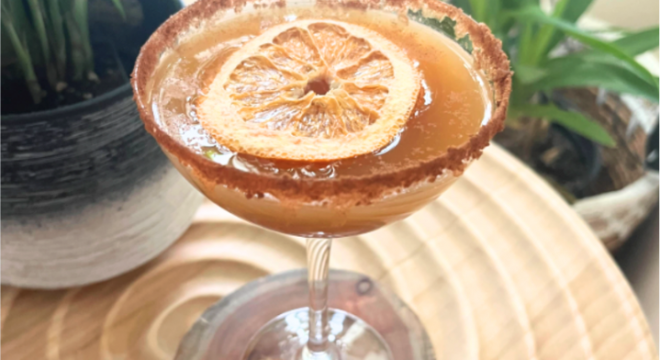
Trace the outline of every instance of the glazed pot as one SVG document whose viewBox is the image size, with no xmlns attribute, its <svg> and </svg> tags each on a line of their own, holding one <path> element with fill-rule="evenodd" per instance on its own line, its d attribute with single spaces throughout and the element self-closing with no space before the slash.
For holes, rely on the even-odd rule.
<svg viewBox="0 0 660 360">
<path fill-rule="evenodd" d="M 141 265 L 158 255 L 177 239 L 188 227 L 203 197 L 174 169 L 151 136 L 146 132 L 138 115 L 130 83 L 122 86 L 91 100 L 51 110 L 19 115 L 3 115 L 1 122 L 1 154 L 2 158 L 1 191 L 2 240 L 1 256 L 2 284 L 33 288 L 58 288 L 83 285 L 111 278 Z M 137 47 L 170 15 L 182 7 L 180 0 L 160 1 L 139 1 L 144 11 L 143 22 L 133 34 L 122 30 L 116 35 L 125 50 Z M 129 71 L 132 64 L 128 53 L 125 66 Z"/>
<path fill-rule="evenodd" d="M 133 100 L 131 86 L 127 84 L 93 100 L 54 110 L 22 115 L 2 116 L 1 132 L 2 146 L 2 250 L 1 255 L 2 283 L 31 288 L 59 288 L 86 284 L 110 278 L 143 264 L 163 251 L 187 229 L 202 198 L 169 163 L 154 140 L 144 129 Z"/>
</svg>

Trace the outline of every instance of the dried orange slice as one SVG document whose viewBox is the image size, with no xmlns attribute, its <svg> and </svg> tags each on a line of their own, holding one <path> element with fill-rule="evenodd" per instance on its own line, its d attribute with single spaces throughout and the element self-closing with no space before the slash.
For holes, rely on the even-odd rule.
<svg viewBox="0 0 660 360">
<path fill-rule="evenodd" d="M 221 144 L 234 151 L 269 158 L 293 160 L 320 161 L 347 158 L 377 150 L 388 144 L 406 123 L 415 104 L 420 86 L 419 74 L 404 52 L 380 34 L 353 24 L 326 20 L 301 20 L 273 27 L 251 40 L 228 58 L 211 84 L 207 94 L 198 102 L 198 115 L 203 127 Z"/>
</svg>

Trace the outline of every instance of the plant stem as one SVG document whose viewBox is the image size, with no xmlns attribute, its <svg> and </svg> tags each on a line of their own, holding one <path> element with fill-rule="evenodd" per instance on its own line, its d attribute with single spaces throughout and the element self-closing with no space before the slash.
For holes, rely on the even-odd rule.
<svg viewBox="0 0 660 360">
<path fill-rule="evenodd" d="M 57 83 L 57 75 L 54 67 L 51 61 L 51 57 L 50 48 L 46 31 L 43 14 L 39 0 L 28 0 L 30 11 L 31 9 L 32 18 L 44 58 L 47 78 L 49 85 L 53 88 L 55 88 Z"/>
<path fill-rule="evenodd" d="M 60 80 L 66 79 L 66 63 L 67 59 L 66 48 L 66 40 L 64 32 L 64 24 L 60 7 L 59 2 L 60 1 L 44 0 L 48 7 L 48 14 L 51 21 L 52 34 L 54 45 L 54 51 L 56 66 L 55 66 Z"/>
<path fill-rule="evenodd" d="M 82 48 L 85 64 L 84 71 L 86 75 L 94 71 L 93 53 L 90 39 L 88 23 L 88 0 L 74 0 L 73 11 L 73 17 L 78 28 L 81 39 Z"/>
<path fill-rule="evenodd" d="M 551 49 L 548 49 L 550 43 L 555 32 L 555 27 L 549 24 L 543 24 L 539 30 L 535 40 L 535 47 L 532 62 L 531 60 L 531 65 L 535 65 L 540 63 L 543 58 Z M 554 6 L 554 8 L 552 16 L 557 18 L 561 17 L 567 6 L 569 0 L 559 0 Z"/>
<path fill-rule="evenodd" d="M 42 96 L 42 91 L 33 68 L 32 62 L 26 47 L 24 47 L 13 25 L 10 21 L 10 18 L 4 10 L 0 19 L 3 27 L 17 55 L 19 65 L 24 73 L 26 84 L 34 102 L 36 104 L 40 103 Z"/>
<path fill-rule="evenodd" d="M 534 27 L 531 22 L 527 22 L 522 25 L 522 34 L 519 41 L 518 48 L 518 63 L 525 65 L 533 65 L 533 56 L 534 52 L 533 48 L 534 36 Z"/>
<path fill-rule="evenodd" d="M 70 47 L 70 56 L 72 73 L 71 78 L 74 80 L 82 80 L 85 70 L 86 62 L 83 48 L 82 39 L 79 29 L 71 13 L 66 13 L 64 19 L 69 37 Z"/>
</svg>

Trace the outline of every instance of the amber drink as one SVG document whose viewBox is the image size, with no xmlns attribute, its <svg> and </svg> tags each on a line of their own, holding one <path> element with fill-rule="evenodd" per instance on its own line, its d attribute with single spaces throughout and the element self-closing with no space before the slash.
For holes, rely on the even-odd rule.
<svg viewBox="0 0 660 360">
<path fill-rule="evenodd" d="M 258 181 L 248 192 L 217 184 L 211 174 L 189 168 L 175 156 L 170 157 L 191 182 L 211 200 L 233 213 L 249 221 L 280 232 L 307 237 L 340 237 L 367 232 L 409 215 L 443 192 L 455 179 L 462 169 L 462 164 L 451 164 L 446 171 L 435 173 L 420 181 L 418 176 L 406 174 L 412 169 L 446 155 L 448 149 L 466 144 L 491 119 L 493 108 L 491 86 L 474 67 L 471 56 L 455 42 L 442 34 L 416 22 L 403 22 L 394 15 L 372 13 L 367 16 L 360 10 L 327 11 L 319 21 L 340 19 L 380 33 L 404 51 L 419 74 L 420 88 L 414 106 L 405 124 L 385 146 L 374 151 L 349 158 L 321 161 L 270 159 L 236 152 L 217 142 L 200 123 L 198 105 L 224 63 L 231 54 L 269 27 L 300 19 L 319 19 L 318 13 L 303 8 L 240 16 L 217 27 L 210 26 L 203 34 L 192 36 L 164 56 L 149 84 L 150 108 L 159 125 L 174 139 L 199 155 L 220 165 L 262 177 L 281 178 L 280 194 L 291 183 L 327 183 L 326 188 L 336 184 L 338 190 L 328 192 L 327 196 L 277 196 L 262 189 Z M 382 179 L 388 177 L 390 183 L 381 183 Z M 346 187 L 351 188 L 345 194 L 340 192 Z"/>
<path fill-rule="evenodd" d="M 245 286 L 207 311 L 186 337 L 179 350 L 179 359 L 394 360 L 432 360 L 432 350 L 418 320 L 396 296 L 358 273 L 335 273 L 329 277 L 330 239 L 366 233 L 412 214 L 447 190 L 503 126 L 511 83 L 509 64 L 500 44 L 483 24 L 477 24 L 458 9 L 436 0 L 399 1 L 335 0 L 283 2 L 199 0 L 163 24 L 142 49 L 132 79 L 142 121 L 180 172 L 214 203 L 249 222 L 289 235 L 307 237 L 308 272 L 279 274 Z M 309 290 L 308 302 L 295 295 Z M 336 294 L 328 308 L 328 288 Z"/>
</svg>

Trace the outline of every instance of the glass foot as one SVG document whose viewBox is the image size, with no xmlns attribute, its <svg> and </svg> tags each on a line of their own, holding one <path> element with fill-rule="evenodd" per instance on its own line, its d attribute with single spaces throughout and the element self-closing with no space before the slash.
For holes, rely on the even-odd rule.
<svg viewBox="0 0 660 360">
<path fill-rule="evenodd" d="M 309 330 L 309 308 L 300 308 L 283 314 L 272 320 L 261 329 L 252 339 L 247 347 L 243 359 L 248 360 L 292 359 L 299 360 L 394 360 L 389 347 L 383 338 L 370 326 L 360 319 L 344 311 L 336 309 L 329 309 L 328 317 L 330 349 L 327 354 L 314 352 L 306 349 Z"/>
<path fill-rule="evenodd" d="M 194 325 L 181 342 L 175 359 L 181 360 L 302 360 L 308 335 L 308 308 L 309 294 L 306 269 L 301 269 L 273 275 L 250 282 L 208 309 Z M 332 353 L 342 360 L 434 360 L 433 350 L 427 335 L 415 314 L 391 291 L 378 285 L 366 276 L 352 272 L 331 270 L 328 294 L 330 338 Z M 336 360 L 332 358 L 307 356 L 311 360 Z"/>
</svg>

